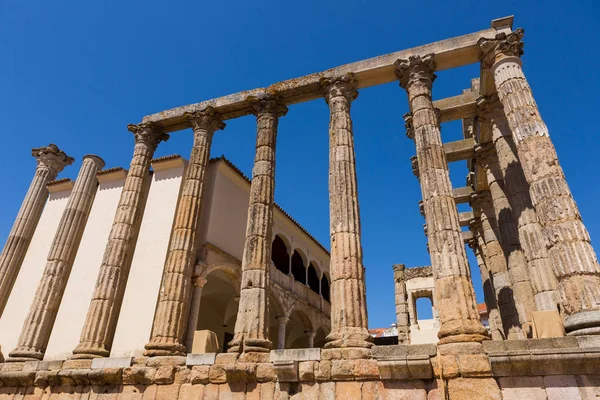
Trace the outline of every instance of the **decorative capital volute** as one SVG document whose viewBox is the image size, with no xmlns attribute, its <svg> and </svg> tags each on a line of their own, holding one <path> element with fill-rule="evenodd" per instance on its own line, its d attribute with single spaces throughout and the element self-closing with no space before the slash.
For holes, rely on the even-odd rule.
<svg viewBox="0 0 600 400">
<path fill-rule="evenodd" d="M 436 77 L 434 73 L 436 66 L 433 53 L 422 56 L 411 56 L 407 59 L 400 59 L 395 62 L 396 70 L 396 74 L 400 82 L 400 86 L 405 89 L 414 83 L 421 82 L 431 89 L 431 86 Z"/>
<path fill-rule="evenodd" d="M 519 28 L 508 34 L 502 32 L 495 35 L 494 39 L 480 38 L 477 42 L 481 50 L 481 61 L 485 69 L 486 68 L 490 68 L 498 61 L 507 57 L 511 57 L 520 58 L 523 53 L 523 48 L 524 44 L 522 41 L 524 34 L 524 30 Z"/>
<path fill-rule="evenodd" d="M 413 139 L 414 141 L 414 133 L 413 118 L 412 113 L 406 113 L 402 116 L 405 122 L 406 135 L 409 139 Z"/>
<path fill-rule="evenodd" d="M 147 123 L 133 124 L 128 124 L 128 130 L 134 134 L 136 144 L 141 143 L 146 145 L 154 151 L 158 145 L 162 141 L 166 141 L 169 139 L 169 135 L 163 132 L 161 127 L 155 123 L 151 122 L 145 122 Z"/>
<path fill-rule="evenodd" d="M 339 77 L 329 78 L 321 78 L 320 82 L 326 102 L 329 104 L 330 100 L 333 98 L 341 96 L 346 98 L 350 102 L 354 100 L 358 97 L 358 92 L 356 89 L 357 83 L 353 73 L 349 73 Z"/>
<path fill-rule="evenodd" d="M 38 167 L 46 168 L 50 170 L 52 175 L 52 180 L 67 166 L 73 164 L 74 159 L 61 150 L 54 144 L 49 144 L 48 146 L 44 146 L 32 149 L 32 156 L 36 158 Z"/>
<path fill-rule="evenodd" d="M 222 120 L 221 114 L 216 111 L 212 106 L 209 106 L 204 109 L 199 111 L 191 112 L 187 112 L 183 114 L 188 120 L 192 126 L 193 130 L 200 129 L 209 131 L 213 133 L 217 130 L 221 130 L 225 128 L 226 124 Z"/>
<path fill-rule="evenodd" d="M 260 98 L 256 97 L 249 97 L 248 101 L 249 101 L 251 105 L 253 110 L 253 114 L 257 117 L 264 114 L 269 114 L 273 115 L 278 118 L 287 115 L 288 109 L 283 100 L 282 96 L 272 95 L 268 95 L 265 97 Z"/>
</svg>

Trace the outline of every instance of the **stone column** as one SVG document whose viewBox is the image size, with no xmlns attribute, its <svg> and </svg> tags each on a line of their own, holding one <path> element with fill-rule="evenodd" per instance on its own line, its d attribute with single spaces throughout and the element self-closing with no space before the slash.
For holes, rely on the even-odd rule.
<svg viewBox="0 0 600 400">
<path fill-rule="evenodd" d="M 193 283 L 193 287 L 192 300 L 190 308 L 190 315 L 187 329 L 186 338 L 186 347 L 188 352 L 191 353 L 193 345 L 194 334 L 197 328 L 199 317 L 199 313 L 201 304 L 201 300 L 202 290 L 207 281 L 204 277 L 196 276 L 192 278 Z"/>
<path fill-rule="evenodd" d="M 220 116 L 211 106 L 203 110 L 186 114 L 194 132 L 194 141 L 179 200 L 172 230 L 169 247 L 164 267 L 163 276 L 150 341 L 146 345 L 144 355 L 149 356 L 182 356 L 186 354 L 184 339 L 188 322 L 192 291 L 192 278 L 197 255 L 197 230 L 202 202 L 204 183 L 210 155 L 210 149 L 214 132 L 225 127 Z"/>
<path fill-rule="evenodd" d="M 485 247 L 485 262 L 490 273 L 495 291 L 505 337 L 510 340 L 517 339 L 525 339 L 522 329 L 522 325 L 523 321 L 520 321 L 511 281 L 507 261 L 500 240 L 499 230 L 493 205 L 490 192 L 488 191 L 479 191 L 471 197 L 471 204 L 475 216 L 480 218 L 480 226 L 481 234 Z"/>
<path fill-rule="evenodd" d="M 478 107 L 481 112 L 484 121 L 488 123 L 491 129 L 491 135 L 496 152 L 504 185 L 504 190 L 507 196 L 518 231 L 518 238 L 527 261 L 529 275 L 534 295 L 536 310 L 556 310 L 560 299 L 558 293 L 558 284 L 544 240 L 543 232 L 529 194 L 529 185 L 526 181 L 507 119 L 497 94 L 484 98 L 478 99 Z"/>
<path fill-rule="evenodd" d="M 98 187 L 97 172 L 104 167 L 104 161 L 99 157 L 92 155 L 88 155 L 83 158 L 83 162 L 60 222 L 49 252 L 46 266 L 21 333 L 17 346 L 9 355 L 9 361 L 42 360 L 46 349 L 79 246 L 94 199 Z"/>
<path fill-rule="evenodd" d="M 504 190 L 504 183 L 497 155 L 493 144 L 487 143 L 486 145 L 477 145 L 475 158 L 476 162 L 484 170 L 487 180 L 495 217 L 500 237 L 500 242 L 506 259 L 514 301 L 519 315 L 519 319 L 525 336 L 531 336 L 532 313 L 535 309 L 535 303 L 526 259 L 520 243 L 516 222 Z M 488 129 L 490 125 L 483 123 L 481 129 Z"/>
<path fill-rule="evenodd" d="M 149 173 L 150 163 L 156 148 L 161 141 L 167 140 L 169 136 L 163 133 L 159 127 L 152 123 L 144 123 L 137 125 L 129 125 L 128 129 L 134 134 L 135 140 L 134 153 L 119 201 L 92 298 L 79 343 L 73 352 L 73 358 L 109 357 L 120 310 L 142 218 L 151 177 Z"/>
<path fill-rule="evenodd" d="M 410 291 L 412 292 L 408 292 L 408 304 L 409 322 L 410 320 L 409 327 L 409 333 L 411 329 L 419 329 L 418 324 L 418 320 L 416 306 L 416 300 L 414 296 L 414 292 Z"/>
<path fill-rule="evenodd" d="M 305 331 L 308 341 L 308 348 L 314 348 L 314 339 L 316 335 L 316 333 L 312 331 Z"/>
<path fill-rule="evenodd" d="M 350 114 L 351 102 L 359 95 L 355 88 L 356 82 L 351 74 L 338 78 L 321 80 L 325 99 L 330 109 L 329 137 L 330 141 L 329 187 L 331 250 L 330 262 L 331 286 L 331 319 L 332 329 L 328 337 L 324 349 L 353 348 L 352 357 L 369 357 L 372 340 L 368 330 L 364 271 L 362 258 L 361 234 L 352 122 Z"/>
<path fill-rule="evenodd" d="M 485 244 L 482 233 L 481 222 L 473 220 L 469 227 L 474 237 L 469 243 L 469 245 L 473 251 L 476 258 L 480 273 L 483 286 L 484 299 L 488 313 L 489 328 L 492 340 L 505 340 L 504 331 L 500 314 L 498 307 L 498 303 L 495 289 L 491 274 L 485 262 Z"/>
<path fill-rule="evenodd" d="M 571 335 L 600 334 L 600 268 L 596 254 L 591 245 L 591 240 L 571 193 L 546 126 L 541 117 L 530 87 L 521 68 L 522 42 L 523 30 L 519 29 L 509 34 L 498 34 L 492 39 L 480 39 L 479 44 L 482 51 L 482 68 L 490 70 L 499 98 L 502 103 L 515 143 L 525 178 L 529 184 L 531 199 L 543 229 L 549 254 L 559 283 L 558 287 L 565 313 L 565 329 Z"/>
<path fill-rule="evenodd" d="M 270 276 L 268 268 L 272 249 L 272 234 L 275 178 L 275 155 L 278 119 L 287 113 L 287 108 L 278 98 L 270 97 L 253 101 L 257 124 L 257 132 L 256 149 L 249 203 L 245 245 L 242 261 L 242 273 L 240 299 L 234 337 L 227 352 L 234 353 L 268 353 L 272 346 L 269 337 L 269 321 L 268 296 Z"/>
<path fill-rule="evenodd" d="M 405 264 L 393 264 L 395 288 L 395 298 L 396 312 L 398 336 L 398 340 L 400 344 L 410 344 L 409 325 L 408 299 L 407 297 L 406 286 L 404 274 Z"/>
<path fill-rule="evenodd" d="M 457 208 L 453 196 L 446 157 L 443 147 L 438 120 L 431 98 L 432 83 L 435 78 L 435 64 L 432 54 L 423 57 L 412 56 L 407 60 L 397 60 L 396 65 L 401 87 L 407 90 L 412 116 L 407 116 L 407 123 L 416 143 L 419 174 L 427 226 L 429 246 L 435 283 L 436 300 L 441 324 L 439 334 L 440 344 L 455 342 L 478 342 L 487 338 L 487 332 L 480 321 L 476 305 L 474 290 L 470 279 L 469 266 L 461 233 Z"/>
<path fill-rule="evenodd" d="M 55 145 L 51 144 L 48 146 L 32 149 L 32 155 L 37 159 L 37 167 L 34 176 L 0 256 L 0 316 L 2 315 L 12 289 L 20 269 L 48 196 L 47 183 L 55 179 L 58 174 L 67 166 L 73 163 L 74 159 L 68 156 Z"/>
<path fill-rule="evenodd" d="M 280 316 L 276 318 L 279 320 L 278 340 L 278 344 L 277 348 L 281 350 L 281 349 L 285 349 L 286 327 L 287 324 L 289 320 L 289 318 L 284 316 Z"/>
</svg>

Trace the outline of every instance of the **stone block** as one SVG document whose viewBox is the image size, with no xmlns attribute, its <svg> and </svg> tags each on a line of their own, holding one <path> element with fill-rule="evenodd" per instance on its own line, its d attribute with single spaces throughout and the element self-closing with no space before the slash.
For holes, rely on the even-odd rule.
<svg viewBox="0 0 600 400">
<path fill-rule="evenodd" d="M 149 358 L 146 364 L 149 367 L 172 366 L 186 365 L 186 357 L 180 356 L 157 356 Z"/>
<path fill-rule="evenodd" d="M 419 345 L 409 345 L 407 346 L 408 354 L 406 355 L 427 355 L 431 357 L 436 356 L 437 352 L 437 346 L 434 344 L 421 344 Z"/>
<path fill-rule="evenodd" d="M 231 383 L 234 382 L 256 382 L 256 374 L 257 364 L 253 363 L 243 363 L 238 361 L 237 363 L 233 364 L 226 364 L 222 365 L 227 377 L 227 382 Z"/>
<path fill-rule="evenodd" d="M 433 376 L 433 370 L 431 362 L 432 359 L 427 355 L 409 355 L 406 359 L 406 365 L 408 373 L 411 379 L 431 379 Z"/>
<path fill-rule="evenodd" d="M 195 385 L 196 384 L 207 384 L 210 382 L 209 377 L 209 371 L 211 367 L 207 365 L 202 365 L 200 366 L 193 366 L 191 371 L 190 378 L 190 382 Z"/>
<path fill-rule="evenodd" d="M 91 368 L 92 363 L 92 359 L 67 359 L 69 360 L 65 360 L 62 364 L 62 369 L 80 369 Z"/>
<path fill-rule="evenodd" d="M 483 348 L 486 353 L 494 353 L 507 351 L 504 345 L 505 341 L 503 340 L 486 340 L 482 342 L 482 344 Z"/>
<path fill-rule="evenodd" d="M 227 384 L 219 386 L 219 399 L 236 400 L 245 400 L 246 383 L 242 382 L 230 382 Z"/>
<path fill-rule="evenodd" d="M 340 354 L 341 352 L 341 358 L 346 360 L 367 359 L 373 359 L 373 354 L 371 349 L 361 348 L 342 348 Z"/>
<path fill-rule="evenodd" d="M 178 399 L 180 389 L 182 385 L 173 384 L 168 385 L 161 385 L 156 388 L 155 400 L 169 400 Z"/>
<path fill-rule="evenodd" d="M 214 364 L 231 364 L 236 362 L 239 356 L 239 354 L 235 353 L 220 353 L 216 356 Z"/>
<path fill-rule="evenodd" d="M 452 379 L 456 378 L 460 375 L 460 371 L 457 357 L 454 355 L 441 355 L 436 358 L 439 360 L 439 364 L 441 368 L 441 375 L 445 379 Z"/>
<path fill-rule="evenodd" d="M 334 382 L 323 382 L 319 384 L 319 399 L 322 400 L 336 400 L 336 383 Z"/>
<path fill-rule="evenodd" d="M 576 336 L 577 341 L 580 348 L 600 348 L 600 335 L 590 335 L 586 336 Z"/>
<path fill-rule="evenodd" d="M 205 387 L 203 400 L 219 400 L 219 390 L 222 385 L 218 384 L 212 384 L 212 383 L 206 386 Z"/>
<path fill-rule="evenodd" d="M 331 348 L 333 349 L 324 349 L 321 353 L 321 359 L 323 360 L 327 360 L 342 359 L 342 354 L 341 349 L 335 348 Z"/>
<path fill-rule="evenodd" d="M 179 396 L 178 400 L 192 400 L 203 399 L 204 385 L 182 384 L 179 391 Z"/>
<path fill-rule="evenodd" d="M 335 395 L 337 399 L 361 399 L 362 393 L 362 382 L 337 382 L 335 388 Z"/>
<path fill-rule="evenodd" d="M 171 365 L 165 365 L 157 368 L 154 380 L 157 385 L 163 385 L 172 384 L 174 381 L 174 367 Z"/>
<path fill-rule="evenodd" d="M 470 400 L 474 399 L 481 400 L 502 400 L 502 395 L 497 383 L 493 378 L 457 378 L 448 381 L 448 398 L 451 400 Z"/>
<path fill-rule="evenodd" d="M 227 378 L 225 370 L 223 365 L 212 365 L 214 366 L 210 366 L 209 373 L 209 379 L 210 383 L 218 384 L 225 383 L 227 382 Z"/>
<path fill-rule="evenodd" d="M 142 400 L 144 395 L 145 387 L 144 385 L 124 385 L 120 387 L 120 392 L 118 396 L 118 400 Z"/>
<path fill-rule="evenodd" d="M 179 384 L 190 383 L 191 369 L 186 366 L 176 366 L 178 367 L 174 367 L 174 383 Z"/>
<path fill-rule="evenodd" d="M 567 337 L 562 337 L 552 338 L 552 344 L 554 348 L 577 348 L 579 347 L 579 343 L 577 339 L 577 337 L 569 336 L 565 336 Z M 600 341 L 599 343 L 599 348 L 600 346 Z"/>
<path fill-rule="evenodd" d="M 24 364 L 23 362 L 8 362 L 6 363 L 0 364 L 0 371 L 2 372 L 6 372 L 19 371 L 23 370 Z"/>
<path fill-rule="evenodd" d="M 216 353 L 199 353 L 197 354 L 188 354 L 186 358 L 186 365 L 190 366 L 197 365 L 211 365 L 215 364 Z"/>
<path fill-rule="evenodd" d="M 354 360 L 332 360 L 332 378 L 334 381 L 339 380 L 354 380 Z"/>
<path fill-rule="evenodd" d="M 503 377 L 498 379 L 499 384 L 502 392 L 503 400 L 520 400 L 524 399 L 529 400 L 547 400 L 546 393 L 544 386 L 543 377 Z"/>
<path fill-rule="evenodd" d="M 35 371 L 39 370 L 39 367 L 41 362 L 39 361 L 27 361 L 23 363 L 22 371 Z"/>
<path fill-rule="evenodd" d="M 273 364 L 269 363 L 258 363 L 256 369 L 256 380 L 259 382 L 274 382 L 277 378 Z"/>
<path fill-rule="evenodd" d="M 321 360 L 315 367 L 315 379 L 318 381 L 329 381 L 331 378 L 332 361 L 326 360 Z"/>
<path fill-rule="evenodd" d="M 410 346 L 404 345 L 389 345 L 387 346 L 375 346 L 373 349 L 373 356 L 377 359 L 396 359 L 405 358 L 408 354 L 408 347 Z"/>
<path fill-rule="evenodd" d="M 546 389 L 546 393 L 548 400 L 563 400 L 567 399 L 572 400 L 581 400 L 580 392 L 574 375 L 558 375 L 554 376 L 544 376 L 544 385 Z"/>
<path fill-rule="evenodd" d="M 270 361 L 270 353 L 266 352 L 250 352 L 248 353 L 243 353 L 239 356 L 238 361 L 244 363 L 265 363 Z"/>
<path fill-rule="evenodd" d="M 379 371 L 376 359 L 355 359 L 354 362 L 354 378 L 357 380 L 377 380 L 379 377 Z"/>
<path fill-rule="evenodd" d="M 487 354 L 483 353 L 484 354 L 466 354 L 457 356 L 460 373 L 462 377 L 491 377 L 491 366 Z"/>
<path fill-rule="evenodd" d="M 40 361 L 38 365 L 38 370 L 54 370 L 61 369 L 62 367 L 63 361 L 61 360 L 52 360 L 50 361 Z"/>
<path fill-rule="evenodd" d="M 401 359 L 399 360 L 385 360 L 377 362 L 380 378 L 386 380 L 410 379 L 410 373 L 409 375 L 406 359 Z"/>
<path fill-rule="evenodd" d="M 315 367 L 318 362 L 314 361 L 304 361 L 298 363 L 299 379 L 300 382 L 311 382 L 315 380 Z"/>
<path fill-rule="evenodd" d="M 267 383 L 263 383 L 259 384 L 260 392 L 260 400 L 274 400 L 275 393 L 276 387 L 276 383 L 272 382 L 265 382 Z"/>
<path fill-rule="evenodd" d="M 145 367 L 129 367 L 123 369 L 122 378 L 123 384 L 130 385 L 140 384 L 147 385 L 154 384 L 154 381 L 157 370 L 155 368 Z"/>
<path fill-rule="evenodd" d="M 273 350 L 270 353 L 270 362 L 287 361 L 319 361 L 321 358 L 321 348 L 311 348 L 309 349 L 295 349 Z"/>
<path fill-rule="evenodd" d="M 278 361 L 273 364 L 275 372 L 277 376 L 278 381 L 283 382 L 299 382 L 298 361 Z"/>
<path fill-rule="evenodd" d="M 92 359 L 91 366 L 89 366 L 93 369 L 114 368 L 126 368 L 132 365 L 133 357 L 109 357 L 107 358 L 96 358 Z"/>
<path fill-rule="evenodd" d="M 600 398 L 600 376 L 596 375 L 597 376 L 577 376 L 576 379 L 579 389 L 582 400 L 596 400 Z"/>
<path fill-rule="evenodd" d="M 377 399 L 386 400 L 427 400 L 427 394 L 424 383 L 418 380 L 393 380 L 391 381 L 381 381 L 377 382 Z"/>
</svg>

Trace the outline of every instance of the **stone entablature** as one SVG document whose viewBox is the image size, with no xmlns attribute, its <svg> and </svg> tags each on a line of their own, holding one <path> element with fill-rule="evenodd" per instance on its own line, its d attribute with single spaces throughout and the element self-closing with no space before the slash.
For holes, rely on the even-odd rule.
<svg viewBox="0 0 600 400">
<path fill-rule="evenodd" d="M 410 267 L 405 269 L 405 281 L 407 281 L 416 278 L 426 278 L 433 277 L 433 274 L 431 266 L 424 266 L 420 267 Z"/>
</svg>

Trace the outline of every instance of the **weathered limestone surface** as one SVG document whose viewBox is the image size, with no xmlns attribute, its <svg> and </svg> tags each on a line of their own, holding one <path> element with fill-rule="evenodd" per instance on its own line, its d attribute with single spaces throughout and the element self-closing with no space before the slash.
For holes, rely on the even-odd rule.
<svg viewBox="0 0 600 400">
<path fill-rule="evenodd" d="M 330 223 L 331 245 L 330 267 L 331 281 L 331 319 L 332 329 L 327 338 L 326 349 L 347 347 L 360 348 L 366 350 L 355 354 L 369 355 L 368 349 L 372 346 L 371 337 L 368 331 L 364 268 L 362 260 L 361 230 L 359 211 L 353 131 L 350 113 L 351 102 L 359 95 L 355 88 L 356 83 L 352 74 L 334 79 L 325 79 L 321 82 L 325 99 L 330 109 L 329 137 L 330 141 L 329 166 Z"/>
<path fill-rule="evenodd" d="M 92 155 L 86 155 L 84 159 L 79 173 L 64 211 L 48 255 L 48 260 L 30 309 L 29 314 L 24 323 L 17 347 L 10 354 L 10 360 L 39 360 L 43 359 L 56 317 L 70 274 L 96 193 L 98 185 L 97 172 L 104 167 L 104 161 L 99 157 Z"/>
<path fill-rule="evenodd" d="M 190 312 L 189 319 L 185 338 L 186 344 L 185 342 L 186 349 L 190 352 L 192 348 L 193 342 L 193 337 L 198 325 L 199 313 L 201 302 L 202 290 L 208 279 L 198 276 L 192 276 L 193 287 L 192 300 L 191 299 Z"/>
<path fill-rule="evenodd" d="M 471 202 L 476 215 L 480 218 L 479 225 L 475 227 L 475 231 L 478 232 L 484 243 L 484 259 L 489 270 L 496 293 L 505 338 L 511 339 L 520 339 L 525 338 L 522 329 L 522 321 L 520 321 L 510 276 L 508 269 L 507 261 L 500 240 L 500 235 L 492 200 L 489 191 L 480 191 L 473 196 Z"/>
<path fill-rule="evenodd" d="M 276 97 L 254 100 L 254 110 L 257 121 L 257 131 L 256 150 L 251 187 L 244 249 L 242 263 L 242 278 L 239 304 L 234 337 L 227 352 L 236 353 L 269 352 L 273 344 L 269 341 L 269 317 L 268 300 L 269 274 L 271 262 L 273 214 L 275 180 L 276 138 L 279 118 L 287 113 L 287 107 Z"/>
<path fill-rule="evenodd" d="M 396 64 L 401 86 L 407 90 L 412 115 L 407 116 L 407 126 L 413 133 L 416 146 L 422 193 L 427 224 L 429 246 L 436 285 L 435 292 L 441 323 L 439 334 L 440 343 L 484 340 L 487 336 L 486 331 L 479 319 L 464 246 L 456 207 L 450 181 L 447 162 L 442 143 L 438 119 L 434 110 L 431 95 L 432 84 L 434 79 L 435 62 L 431 54 L 424 57 L 413 56 L 406 60 L 398 60 Z"/>
<path fill-rule="evenodd" d="M 530 186 L 530 194 L 545 235 L 546 244 L 559 284 L 559 291 L 566 316 L 565 327 L 569 334 L 600 334 L 600 268 L 596 254 L 590 243 L 591 239 L 584 225 L 558 160 L 556 152 L 548 133 L 548 129 L 541 117 L 530 87 L 521 68 L 521 63 L 523 29 L 519 29 L 509 34 L 498 34 L 492 39 L 481 39 L 479 43 L 483 54 L 482 62 L 484 68 L 489 68 L 493 76 L 498 96 L 504 108 L 514 139 L 525 177 Z"/>
<path fill-rule="evenodd" d="M 97 280 L 96 285 L 79 343 L 73 352 L 73 358 L 84 358 L 105 357 L 109 356 L 124 293 L 143 214 L 147 192 L 150 180 L 149 167 L 156 148 L 161 141 L 168 139 L 168 135 L 164 134 L 152 122 L 138 125 L 129 125 L 128 129 L 134 134 L 135 144 L 133 156 L 120 198 Z"/>
<path fill-rule="evenodd" d="M 478 109 L 483 112 L 483 120 L 491 126 L 491 139 L 495 148 L 502 180 L 504 191 L 509 201 L 513 217 L 517 226 L 519 243 L 527 260 L 529 276 L 534 294 L 536 310 L 555 310 L 559 302 L 558 285 L 543 237 L 542 227 L 533 206 L 529 192 L 529 185 L 524 176 L 521 164 L 517 156 L 517 152 L 508 121 L 497 95 L 484 98 L 480 98 L 478 102 Z"/>
<path fill-rule="evenodd" d="M 401 344 L 409 344 L 410 340 L 409 327 L 409 319 L 408 302 L 405 278 L 405 264 L 397 264 L 393 266 L 394 273 L 395 291 L 396 319 L 398 334 L 398 342 Z"/>
<path fill-rule="evenodd" d="M 225 127 L 220 115 L 211 108 L 188 115 L 194 131 L 194 142 L 184 179 L 170 240 L 169 248 L 164 268 L 162 282 L 150 340 L 146 345 L 145 356 L 161 356 L 186 355 L 186 348 L 184 342 L 193 288 L 192 279 L 197 251 L 197 228 L 200 214 L 205 177 L 210 157 L 210 149 L 214 132 Z"/>
<path fill-rule="evenodd" d="M 497 231 L 500 236 L 500 243 L 506 260 L 512 293 L 524 336 L 530 335 L 532 319 L 532 313 L 535 309 L 533 291 L 530 280 L 526 258 L 520 244 L 517 228 L 514 217 L 503 187 L 502 173 L 498 161 L 498 157 L 492 144 L 478 145 L 476 152 L 476 162 L 484 169 L 489 188 L 489 193 L 497 227 Z M 481 126 L 486 130 L 489 126 Z"/>
<path fill-rule="evenodd" d="M 47 184 L 54 179 L 65 167 L 73 163 L 74 159 L 68 156 L 55 145 L 51 144 L 48 146 L 32 149 L 32 155 L 38 160 L 35 174 L 9 235 L 6 243 L 0 255 L 0 316 L 2 315 L 12 289 L 36 227 L 41 215 L 48 193 Z"/>
</svg>

